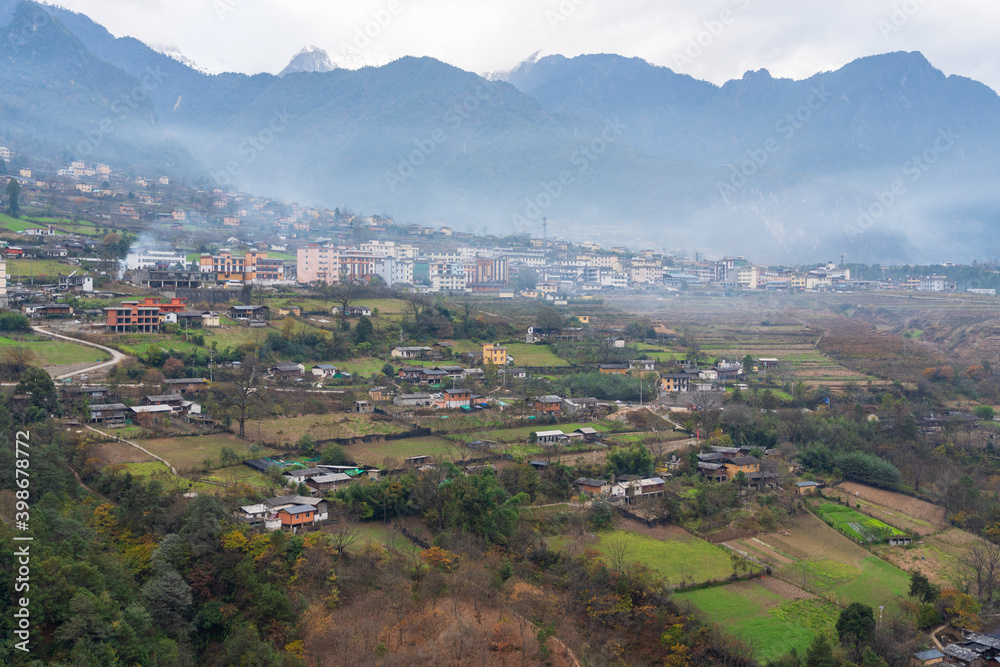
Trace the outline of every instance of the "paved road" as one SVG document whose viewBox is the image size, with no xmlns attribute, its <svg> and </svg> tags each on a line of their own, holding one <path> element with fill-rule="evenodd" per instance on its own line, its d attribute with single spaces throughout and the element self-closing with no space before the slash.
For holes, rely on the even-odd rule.
<svg viewBox="0 0 1000 667">
<path fill-rule="evenodd" d="M 111 361 L 99 363 L 89 367 L 77 370 L 54 377 L 53 380 L 57 381 L 69 378 L 86 373 L 91 373 L 111 368 L 127 358 L 126 355 L 111 348 L 87 341 L 82 340 L 55 333 L 40 327 L 31 326 L 32 330 L 41 335 L 52 337 L 77 344 L 96 348 L 110 354 L 112 358 Z"/>
</svg>

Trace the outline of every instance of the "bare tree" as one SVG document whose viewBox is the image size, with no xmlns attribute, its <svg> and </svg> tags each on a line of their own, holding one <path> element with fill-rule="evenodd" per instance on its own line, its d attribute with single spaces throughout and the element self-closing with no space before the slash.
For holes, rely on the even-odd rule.
<svg viewBox="0 0 1000 667">
<path fill-rule="evenodd" d="M 969 548 L 966 554 L 961 560 L 966 575 L 970 584 L 974 583 L 977 597 L 983 606 L 992 604 L 994 592 L 1000 578 L 1000 545 L 984 540 L 977 540 Z"/>
<path fill-rule="evenodd" d="M 352 279 L 330 287 L 330 294 L 333 300 L 339 304 L 341 325 L 342 329 L 348 329 L 347 315 L 348 309 L 357 297 L 358 290 L 358 286 Z"/>
<path fill-rule="evenodd" d="M 357 520 L 357 515 L 342 505 L 332 512 L 329 530 L 331 537 L 331 545 L 336 551 L 339 558 L 343 558 L 346 549 L 358 541 L 361 536 L 361 528 Z"/>
<path fill-rule="evenodd" d="M 245 439 L 245 423 L 262 401 L 259 391 L 260 381 L 263 369 L 254 355 L 248 355 L 241 363 L 240 367 L 236 371 L 229 373 L 227 380 L 221 387 L 219 402 L 226 410 L 233 411 L 239 424 L 239 438 Z"/>
<path fill-rule="evenodd" d="M 624 533 L 618 532 L 607 541 L 606 553 L 613 570 L 619 573 L 623 573 L 629 561 L 630 551 L 628 541 Z"/>
</svg>

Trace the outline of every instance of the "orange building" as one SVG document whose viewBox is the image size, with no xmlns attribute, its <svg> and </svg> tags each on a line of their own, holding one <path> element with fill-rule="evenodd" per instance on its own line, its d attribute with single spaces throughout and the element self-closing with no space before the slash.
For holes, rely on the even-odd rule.
<svg viewBox="0 0 1000 667">
<path fill-rule="evenodd" d="M 161 319 L 168 313 L 179 313 L 186 311 L 186 298 L 179 298 L 175 297 L 170 299 L 169 303 L 160 303 L 158 297 L 144 297 L 144 300 L 138 305 L 145 308 L 156 307 L 159 309 L 159 315 Z"/>
<path fill-rule="evenodd" d="M 231 280 L 246 282 L 270 282 L 284 279 L 284 261 L 279 259 L 268 259 L 267 254 L 253 250 L 241 255 L 234 255 L 228 250 L 223 250 L 216 256 L 205 253 L 200 256 L 199 266 L 201 273 L 215 273 L 220 282 Z"/>
<path fill-rule="evenodd" d="M 493 343 L 483 344 L 483 365 L 492 364 L 496 366 L 506 366 L 508 362 L 508 356 L 507 349 L 499 346 Z"/>
<path fill-rule="evenodd" d="M 303 526 L 312 525 L 315 519 L 316 508 L 310 505 L 299 505 L 281 509 L 277 512 L 281 522 L 282 528 L 295 528 Z"/>
<path fill-rule="evenodd" d="M 155 333 L 159 332 L 160 322 L 160 306 L 154 303 L 149 303 L 150 299 L 148 297 L 145 302 L 141 304 L 137 301 L 124 301 L 120 307 L 113 307 L 105 308 L 106 318 L 106 325 L 109 332 L 121 333 L 130 332 Z"/>
</svg>

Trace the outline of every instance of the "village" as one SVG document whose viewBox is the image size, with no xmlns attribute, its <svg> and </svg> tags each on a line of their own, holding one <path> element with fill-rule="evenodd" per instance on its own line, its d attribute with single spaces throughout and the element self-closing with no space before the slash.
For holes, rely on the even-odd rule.
<svg viewBox="0 0 1000 667">
<path fill-rule="evenodd" d="M 264 540 L 328 540 L 341 563 L 358 562 L 374 548 L 439 555 L 460 551 L 461 535 L 473 535 L 483 547 L 516 544 L 538 561 L 599 557 L 619 576 L 639 576 L 638 562 L 661 578 L 675 602 L 694 615 L 729 608 L 713 621 L 762 663 L 811 649 L 854 604 L 889 612 L 893 622 L 880 631 L 879 651 L 897 650 L 914 664 L 983 664 L 999 652 L 984 618 L 957 610 L 989 607 L 989 584 L 970 585 L 984 499 L 964 490 L 960 467 L 991 450 L 996 418 L 988 401 L 948 393 L 954 378 L 988 387 L 990 365 L 950 366 L 930 351 L 928 316 L 919 310 L 896 322 L 888 314 L 904 292 L 919 293 L 931 310 L 960 292 L 972 312 L 989 312 L 995 291 L 962 285 L 940 273 L 895 277 L 863 275 L 845 261 L 801 268 L 764 267 L 737 255 L 717 260 L 547 237 L 497 237 L 441 227 L 398 225 L 390 218 L 308 208 L 230 191 L 182 186 L 166 177 L 131 177 L 98 163 L 47 164 L 13 159 L 24 215 L 2 217 L 0 368 L 15 414 L 51 420 L 69 435 L 82 481 L 110 499 L 132 484 L 195 501 L 209 496 L 225 507 L 226 544 L 262 544 Z M 919 574 L 938 597 L 921 601 L 910 591 Z M 902 350 L 903 362 L 885 366 L 883 349 Z M 901 412 L 917 391 L 924 401 L 909 416 Z M 841 444 L 878 441 L 876 449 Z"/>
</svg>

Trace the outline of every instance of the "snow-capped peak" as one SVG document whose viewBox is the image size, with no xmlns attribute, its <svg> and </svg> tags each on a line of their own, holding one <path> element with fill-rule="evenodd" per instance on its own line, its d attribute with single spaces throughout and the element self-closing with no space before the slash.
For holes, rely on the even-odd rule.
<svg viewBox="0 0 1000 667">
<path fill-rule="evenodd" d="M 391 58 L 382 52 L 356 49 L 352 47 L 344 46 L 339 54 L 330 55 L 326 50 L 316 46 L 307 46 L 300 50 L 291 60 L 286 68 L 279 73 L 279 77 L 298 72 L 327 72 L 336 69 L 345 69 L 354 70 L 366 67 L 380 67 L 391 62 Z"/>
<path fill-rule="evenodd" d="M 490 81 L 508 81 L 512 73 L 516 71 L 527 71 L 542 59 L 550 55 L 542 50 L 537 50 L 513 68 L 509 70 L 486 72 L 481 76 Z"/>
<path fill-rule="evenodd" d="M 185 56 L 176 46 L 158 45 L 148 45 L 151 49 L 176 61 L 198 72 L 208 75 L 212 75 L 216 73 L 200 65 L 191 59 Z"/>
</svg>

